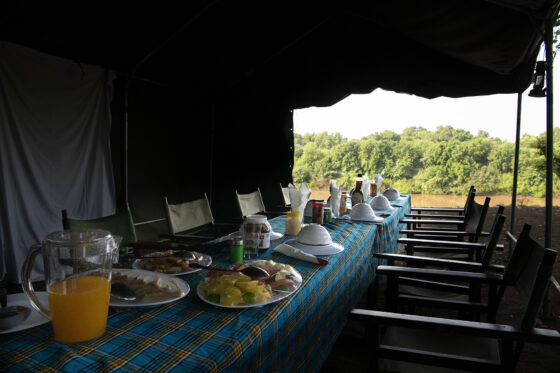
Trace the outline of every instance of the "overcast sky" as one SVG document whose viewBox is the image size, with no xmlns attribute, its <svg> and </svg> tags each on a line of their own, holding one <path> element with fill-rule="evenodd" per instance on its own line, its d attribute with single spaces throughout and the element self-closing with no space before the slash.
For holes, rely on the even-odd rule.
<svg viewBox="0 0 560 373">
<path fill-rule="evenodd" d="M 369 94 L 352 95 L 330 107 L 322 108 L 313 107 L 294 111 L 294 132 L 301 134 L 326 131 L 330 133 L 339 132 L 348 139 L 359 138 L 388 129 L 401 134 L 403 129 L 413 126 L 420 126 L 430 130 L 435 130 L 437 126 L 451 125 L 453 127 L 468 130 L 476 135 L 480 129 L 488 132 L 491 136 L 514 142 L 517 110 L 517 94 L 481 96 L 477 97 L 425 99 L 417 96 L 401 94 L 378 89 Z M 546 131 L 546 98 L 528 97 L 531 87 L 523 94 L 522 108 L 521 133 L 537 135 Z M 559 93 L 560 76 L 559 61 L 555 60 L 553 65 L 555 94 L 554 107 L 554 119 L 560 115 L 560 99 Z"/>
</svg>

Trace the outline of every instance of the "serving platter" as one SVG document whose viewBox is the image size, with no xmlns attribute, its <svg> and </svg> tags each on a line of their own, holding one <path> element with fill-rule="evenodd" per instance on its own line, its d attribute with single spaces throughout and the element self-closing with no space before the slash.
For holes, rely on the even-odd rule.
<svg viewBox="0 0 560 373">
<path fill-rule="evenodd" d="M 14 294 L 8 294 L 7 299 L 7 306 L 24 306 L 30 308 L 31 312 L 28 318 L 18 325 L 11 328 L 7 329 L 0 330 L 0 334 L 5 334 L 24 330 L 28 329 L 50 322 L 50 320 L 44 316 L 32 307 L 30 301 L 24 293 L 18 293 Z M 48 297 L 47 292 L 34 292 L 40 302 L 45 306 L 48 307 Z"/>
<path fill-rule="evenodd" d="M 111 296 L 109 305 L 113 307 L 150 307 L 165 304 L 176 301 L 186 296 L 190 291 L 190 287 L 188 283 L 182 279 L 171 275 L 138 269 L 119 269 L 114 272 L 129 276 L 140 276 L 152 281 L 161 281 L 166 284 L 175 284 L 181 293 L 180 295 L 168 297 L 164 299 L 139 299 L 131 301 L 122 300 Z"/>
<path fill-rule="evenodd" d="M 195 255 L 197 255 L 199 259 L 198 258 L 198 263 L 205 266 L 209 266 L 212 262 L 212 257 L 209 255 L 201 253 L 196 252 Z M 167 273 L 168 275 L 175 276 L 179 276 L 188 274 L 200 271 L 202 269 L 198 268 L 192 268 L 189 270 L 176 273 Z M 137 259 L 133 261 L 132 266 L 131 264 L 132 269 L 143 270 L 141 261 L 145 259 Z"/>
<path fill-rule="evenodd" d="M 212 301 L 207 298 L 207 293 L 198 286 L 197 289 L 197 294 L 200 299 L 204 302 L 211 305 L 222 308 L 237 309 L 242 309 L 258 307 L 262 307 L 266 305 L 278 302 L 290 296 L 296 292 L 301 286 L 302 282 L 302 278 L 300 273 L 291 266 L 292 274 L 289 278 L 293 281 L 294 285 L 288 287 L 286 290 L 278 291 L 273 290 L 271 298 L 266 301 L 258 303 L 252 304 L 228 305 L 224 305 Z M 253 265 L 259 265 L 255 263 L 259 261 L 252 260 L 243 262 L 244 264 Z"/>
</svg>

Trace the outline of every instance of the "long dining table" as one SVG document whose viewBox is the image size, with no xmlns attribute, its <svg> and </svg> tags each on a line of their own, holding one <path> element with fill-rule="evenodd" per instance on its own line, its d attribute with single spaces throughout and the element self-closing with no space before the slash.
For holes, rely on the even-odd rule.
<svg viewBox="0 0 560 373">
<path fill-rule="evenodd" d="M 372 256 L 375 251 L 394 252 L 398 250 L 397 240 L 402 226 L 399 222 L 410 209 L 410 195 L 403 195 L 394 209 L 383 211 L 384 220 L 379 223 L 356 222 L 345 219 L 336 219 L 324 224 L 334 241 L 344 246 L 344 251 L 327 257 L 329 264 L 322 266 L 285 256 L 273 250 L 275 246 L 295 237 L 287 236 L 271 242 L 271 248 L 259 258 L 292 265 L 302 276 L 302 285 L 295 293 L 277 302 L 258 307 L 231 309 L 211 305 L 198 298 L 196 287 L 206 274 L 204 270 L 181 276 L 189 285 L 191 290 L 186 296 L 174 302 L 150 307 L 111 308 L 105 334 L 95 339 L 84 343 L 65 344 L 54 341 L 52 327 L 50 323 L 14 333 L 0 334 L 0 371 L 13 372 L 59 371 L 72 372 L 152 372 L 156 371 L 175 372 L 268 371 L 315 372 L 320 370 L 345 325 L 347 313 L 360 301 L 375 278 L 376 259 Z M 227 246 L 212 253 L 213 263 L 219 266 L 229 266 Z M 286 216 L 280 216 L 269 220 L 274 232 L 284 233 Z"/>
</svg>

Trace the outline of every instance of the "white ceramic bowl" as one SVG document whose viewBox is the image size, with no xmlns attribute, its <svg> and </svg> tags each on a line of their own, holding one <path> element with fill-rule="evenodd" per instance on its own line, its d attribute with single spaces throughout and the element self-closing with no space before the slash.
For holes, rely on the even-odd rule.
<svg viewBox="0 0 560 373">
<path fill-rule="evenodd" d="M 393 201 L 398 200 L 400 196 L 398 191 L 396 189 L 392 188 L 388 188 L 383 194 L 389 201 Z"/>
<path fill-rule="evenodd" d="M 374 197 L 370 204 L 373 209 L 376 210 L 384 210 L 393 209 L 388 198 L 383 195 L 379 195 L 375 197 Z"/>
<path fill-rule="evenodd" d="M 332 244 L 332 239 L 326 228 L 321 225 L 314 223 L 304 225 L 297 236 L 296 241 L 302 244 L 309 245 L 328 245 Z"/>
<path fill-rule="evenodd" d="M 358 203 L 352 207 L 350 214 L 350 217 L 354 220 L 371 221 L 375 221 L 376 217 L 372 208 L 368 203 Z"/>
</svg>

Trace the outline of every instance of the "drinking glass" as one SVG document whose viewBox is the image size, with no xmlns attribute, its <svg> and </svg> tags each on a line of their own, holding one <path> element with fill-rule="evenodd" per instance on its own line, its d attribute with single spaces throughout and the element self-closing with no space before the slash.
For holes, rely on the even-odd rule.
<svg viewBox="0 0 560 373">
<path fill-rule="evenodd" d="M 42 243 L 32 246 L 22 268 L 23 289 L 33 307 L 52 321 L 55 341 L 70 343 L 85 341 L 99 337 L 105 332 L 109 306 L 111 273 L 113 260 L 118 251 L 119 238 L 111 235 L 109 231 L 94 229 L 85 229 L 81 230 L 69 230 L 54 232 L 46 236 Z M 39 252 L 43 255 L 46 288 L 49 308 L 40 303 L 34 292 L 30 276 L 34 261 Z"/>
<path fill-rule="evenodd" d="M 261 242 L 262 230 L 265 223 L 266 225 L 266 217 L 260 217 L 257 215 L 249 215 L 245 220 L 243 224 L 243 243 L 244 247 L 243 252 L 243 256 L 244 260 L 249 260 L 256 259 L 259 254 L 259 247 Z"/>
</svg>

